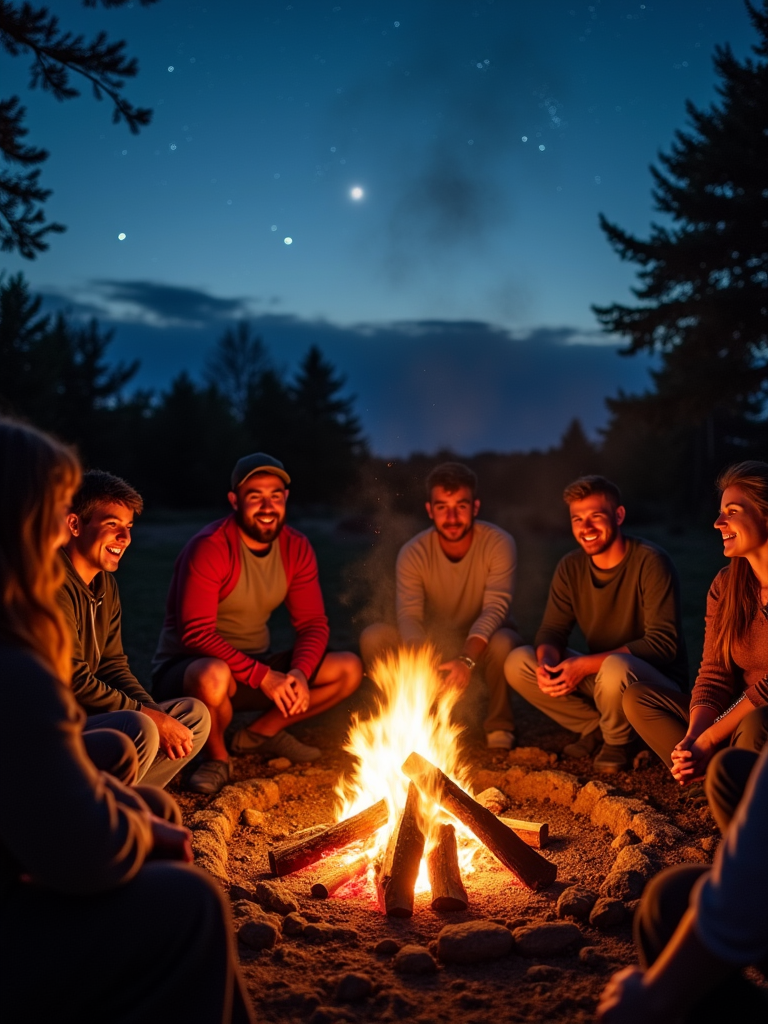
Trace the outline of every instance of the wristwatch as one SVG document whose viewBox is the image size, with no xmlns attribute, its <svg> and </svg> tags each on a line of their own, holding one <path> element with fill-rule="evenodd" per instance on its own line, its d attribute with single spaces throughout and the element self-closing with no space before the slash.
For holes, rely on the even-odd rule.
<svg viewBox="0 0 768 1024">
<path fill-rule="evenodd" d="M 476 666 L 476 662 L 472 658 L 465 654 L 461 654 L 456 659 L 464 664 L 472 671 Z"/>
</svg>

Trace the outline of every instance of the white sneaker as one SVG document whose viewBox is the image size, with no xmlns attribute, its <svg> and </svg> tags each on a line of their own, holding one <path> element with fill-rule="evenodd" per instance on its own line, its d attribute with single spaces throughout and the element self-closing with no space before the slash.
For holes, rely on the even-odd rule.
<svg viewBox="0 0 768 1024">
<path fill-rule="evenodd" d="M 495 730 L 486 734 L 487 747 L 490 749 L 498 749 L 511 750 L 515 744 L 515 737 L 513 732 L 505 730 Z"/>
</svg>

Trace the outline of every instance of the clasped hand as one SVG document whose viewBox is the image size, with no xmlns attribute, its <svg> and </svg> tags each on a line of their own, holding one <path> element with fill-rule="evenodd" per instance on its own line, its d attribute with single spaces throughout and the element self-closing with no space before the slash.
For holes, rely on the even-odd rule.
<svg viewBox="0 0 768 1024">
<path fill-rule="evenodd" d="M 564 696 L 572 692 L 589 673 L 583 662 L 583 658 L 575 656 L 563 660 L 556 665 L 547 665 L 541 664 L 537 667 L 536 676 L 538 685 L 542 692 L 549 696 L 556 697 Z"/>
<path fill-rule="evenodd" d="M 261 688 L 264 693 L 275 705 L 284 717 L 289 717 L 303 712 L 308 709 L 310 700 L 309 687 L 304 675 L 298 670 L 292 670 L 286 674 L 270 669 L 262 681 Z"/>
<path fill-rule="evenodd" d="M 700 780 L 705 776 L 707 766 L 715 750 L 706 730 L 697 737 L 688 734 L 681 740 L 671 752 L 672 765 L 671 770 L 672 775 L 680 784 L 684 786 Z"/>
<path fill-rule="evenodd" d="M 170 760 L 180 759 L 186 757 L 192 752 L 193 744 L 193 735 L 190 729 L 181 722 L 164 712 L 151 708 L 143 707 L 141 711 L 154 722 L 157 727 L 159 735 L 160 748 Z"/>
</svg>

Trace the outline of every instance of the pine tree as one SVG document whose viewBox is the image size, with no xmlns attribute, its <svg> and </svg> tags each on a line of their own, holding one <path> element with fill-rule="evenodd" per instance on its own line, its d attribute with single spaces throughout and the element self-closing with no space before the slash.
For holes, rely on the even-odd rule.
<svg viewBox="0 0 768 1024">
<path fill-rule="evenodd" d="M 110 42 L 102 31 L 90 42 L 61 28 L 58 18 L 43 7 L 34 7 L 29 3 L 17 4 L 0 0 L 0 46 L 12 57 L 31 54 L 30 89 L 39 87 L 61 101 L 77 97 L 79 93 L 70 80 L 74 74 L 89 82 L 95 99 L 108 97 L 112 104 L 112 122 L 125 121 L 133 134 L 150 121 L 151 110 L 133 107 L 122 94 L 125 79 L 136 77 L 138 66 L 136 60 L 125 56 L 125 42 Z M 49 247 L 45 235 L 66 230 L 60 223 L 46 223 L 43 207 L 51 192 L 39 184 L 40 165 L 49 155 L 45 149 L 27 145 L 22 141 L 29 131 L 24 127 L 25 109 L 17 95 L 0 101 L 0 151 L 6 163 L 16 164 L 26 169 L 16 174 L 0 167 L 0 248 L 5 251 L 16 251 L 30 260 Z M 82 0 L 85 7 L 121 7 L 130 0 Z M 142 6 L 149 6 L 157 0 L 140 0 Z"/>
<path fill-rule="evenodd" d="M 230 402 L 233 414 L 241 422 L 245 419 L 252 392 L 257 388 L 261 377 L 268 367 L 267 355 L 262 339 L 251 335 L 251 328 L 247 321 L 241 321 L 235 329 L 228 329 L 218 341 L 206 364 L 205 377 L 208 382 L 219 389 Z"/>
<path fill-rule="evenodd" d="M 592 307 L 604 329 L 630 339 L 625 355 L 647 350 L 661 352 L 661 366 L 652 373 L 656 390 L 633 402 L 633 414 L 641 411 L 648 421 L 658 425 L 679 424 L 711 434 L 704 446 L 714 452 L 717 443 L 712 438 L 719 421 L 759 414 L 768 396 L 768 38 L 768 0 L 763 0 L 762 9 L 746 5 L 759 39 L 753 49 L 757 59 L 737 60 L 728 45 L 715 48 L 714 65 L 719 77 L 719 102 L 706 111 L 687 103 L 690 130 L 677 132 L 670 153 L 660 155 L 661 170 L 652 166 L 655 208 L 672 222 L 666 226 L 653 223 L 650 238 L 642 241 L 601 217 L 601 226 L 620 258 L 639 264 L 640 285 L 633 291 L 642 304 Z"/>
</svg>

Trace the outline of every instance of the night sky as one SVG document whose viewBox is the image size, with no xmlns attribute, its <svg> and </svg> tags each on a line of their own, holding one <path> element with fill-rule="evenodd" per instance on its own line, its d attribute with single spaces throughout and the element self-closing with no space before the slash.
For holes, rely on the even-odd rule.
<svg viewBox="0 0 768 1024">
<path fill-rule="evenodd" d="M 291 371 L 311 343 L 318 343 L 347 379 L 374 451 L 393 456 L 450 445 L 459 452 L 522 450 L 554 444 L 574 415 L 592 432 L 606 420 L 604 396 L 646 386 L 648 360 L 622 358 L 597 329 L 589 304 L 630 300 L 634 269 L 616 258 L 598 228 L 598 212 L 637 233 L 646 233 L 652 216 L 650 164 L 685 124 L 685 99 L 703 106 L 715 100 L 714 44 L 728 41 L 741 58 L 755 39 L 741 0 L 668 0 L 645 4 L 612 0 L 587 4 L 556 0 L 328 0 L 161 1 L 156 7 L 89 11 L 62 0 L 48 4 L 69 27 L 90 36 L 103 27 L 139 58 L 140 74 L 125 90 L 133 103 L 154 108 L 153 123 L 136 136 L 111 123 L 111 109 L 88 94 L 63 104 L 26 89 L 26 61 L 2 56 L 3 95 L 20 92 L 29 112 L 30 142 L 51 149 L 42 182 L 55 191 L 46 212 L 69 227 L 36 262 L 5 256 L 6 270 L 21 270 L 47 301 L 116 328 L 112 358 L 141 358 L 137 385 L 161 388 L 182 368 L 198 375 L 211 344 L 234 319 L 249 317 L 279 366 Z"/>
</svg>

